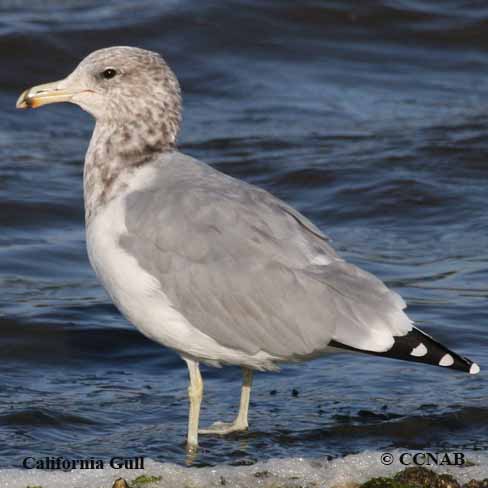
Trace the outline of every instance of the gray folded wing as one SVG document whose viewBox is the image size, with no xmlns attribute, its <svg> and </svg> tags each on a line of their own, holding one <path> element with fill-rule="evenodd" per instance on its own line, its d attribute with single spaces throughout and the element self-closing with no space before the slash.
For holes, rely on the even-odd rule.
<svg viewBox="0 0 488 488">
<path fill-rule="evenodd" d="M 158 176 L 146 189 L 132 193 L 126 197 L 126 220 L 127 234 L 122 236 L 119 244 L 139 261 L 140 265 L 159 280 L 162 289 L 177 309 L 198 329 L 222 345 L 251 354 L 263 351 L 281 359 L 296 359 L 316 354 L 324 350 L 332 339 L 354 347 L 377 351 L 386 350 L 393 344 L 393 335 L 403 335 L 411 329 L 411 323 L 402 310 L 405 305 L 399 296 L 389 290 L 376 278 L 339 258 L 319 229 L 295 210 L 265 191 L 229 177 L 193 159 L 174 152 L 158 162 Z"/>
</svg>

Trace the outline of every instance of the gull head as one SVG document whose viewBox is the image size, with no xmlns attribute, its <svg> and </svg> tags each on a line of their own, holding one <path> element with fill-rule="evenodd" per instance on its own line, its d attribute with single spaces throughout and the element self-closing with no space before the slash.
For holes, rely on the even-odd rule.
<svg viewBox="0 0 488 488">
<path fill-rule="evenodd" d="M 32 87 L 23 92 L 17 102 L 17 108 L 36 108 L 50 103 L 69 102 L 76 104 L 94 116 L 97 122 L 118 126 L 134 125 L 145 123 L 149 130 L 157 132 L 163 131 L 166 141 L 174 144 L 181 123 L 181 99 L 179 83 L 175 75 L 158 53 L 132 47 L 110 47 L 93 52 L 83 59 L 71 74 L 61 80 Z"/>
</svg>

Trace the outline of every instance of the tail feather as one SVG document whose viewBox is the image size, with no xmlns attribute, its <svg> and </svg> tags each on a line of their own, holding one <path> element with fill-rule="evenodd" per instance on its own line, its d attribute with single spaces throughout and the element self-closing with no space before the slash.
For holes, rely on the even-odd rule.
<svg viewBox="0 0 488 488">
<path fill-rule="evenodd" d="M 376 352 L 364 350 L 349 346 L 334 340 L 329 343 L 330 347 L 360 352 L 385 357 L 440 366 L 473 374 L 479 373 L 480 369 L 478 365 L 470 360 L 451 351 L 428 335 L 414 327 L 410 332 L 403 336 L 394 337 L 395 341 L 393 346 L 389 350 L 382 352 Z"/>
</svg>

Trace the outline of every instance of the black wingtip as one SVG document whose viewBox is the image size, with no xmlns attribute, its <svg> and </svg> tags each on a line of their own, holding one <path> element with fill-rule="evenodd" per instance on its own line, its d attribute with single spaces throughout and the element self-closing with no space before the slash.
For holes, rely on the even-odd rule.
<svg viewBox="0 0 488 488">
<path fill-rule="evenodd" d="M 395 337 L 394 345 L 387 351 L 383 352 L 376 352 L 364 350 L 352 347 L 333 340 L 329 345 L 331 347 L 370 354 L 378 356 L 385 357 L 413 362 L 417 362 L 434 365 L 457 370 L 472 374 L 478 374 L 481 368 L 474 362 L 451 351 L 428 335 L 414 327 L 409 333 L 404 336 Z"/>
</svg>

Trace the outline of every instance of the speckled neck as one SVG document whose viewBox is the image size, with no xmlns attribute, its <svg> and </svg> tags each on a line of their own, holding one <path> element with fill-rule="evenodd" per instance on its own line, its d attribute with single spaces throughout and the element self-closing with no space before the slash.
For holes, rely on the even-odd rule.
<svg viewBox="0 0 488 488">
<path fill-rule="evenodd" d="M 168 140 L 164 131 L 144 132 L 140 130 L 138 120 L 123 125 L 106 122 L 97 122 L 85 158 L 84 177 L 85 220 L 87 226 L 98 212 L 111 200 L 123 191 L 134 172 L 142 166 L 149 163 L 165 152 L 173 151 L 175 146 L 173 137 Z"/>
</svg>

